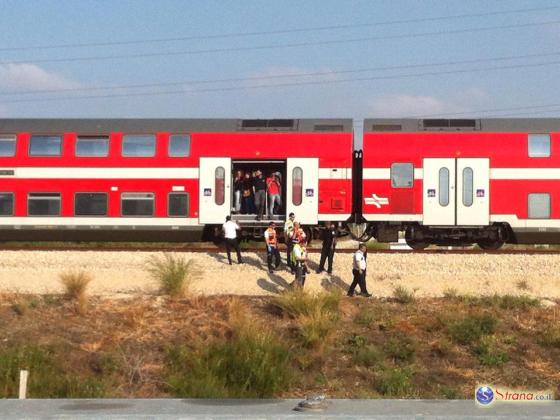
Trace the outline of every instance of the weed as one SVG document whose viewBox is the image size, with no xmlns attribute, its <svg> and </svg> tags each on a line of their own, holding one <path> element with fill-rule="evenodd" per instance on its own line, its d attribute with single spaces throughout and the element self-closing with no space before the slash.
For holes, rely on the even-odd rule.
<svg viewBox="0 0 560 420">
<path fill-rule="evenodd" d="M 369 367 L 373 367 L 379 365 L 384 360 L 384 354 L 376 345 L 370 344 L 358 348 L 354 351 L 353 355 L 353 359 L 356 364 L 362 366 Z"/>
<path fill-rule="evenodd" d="M 448 328 L 449 334 L 454 341 L 460 344 L 468 344 L 478 341 L 482 336 L 494 333 L 498 321 L 496 317 L 487 313 L 473 313 L 467 315 L 461 319 L 457 319 L 450 321 Z"/>
<path fill-rule="evenodd" d="M 411 338 L 403 334 L 398 334 L 387 340 L 384 346 L 384 350 L 388 357 L 392 358 L 395 362 L 400 363 L 407 363 L 413 361 L 415 356 L 417 343 Z"/>
<path fill-rule="evenodd" d="M 457 289 L 455 288 L 446 288 L 443 292 L 443 294 L 444 298 L 448 299 L 452 299 L 454 300 L 458 298 L 459 297 L 459 293 Z"/>
<path fill-rule="evenodd" d="M 530 288 L 527 281 L 525 280 L 519 280 L 516 284 L 517 288 L 525 291 L 530 290 Z"/>
<path fill-rule="evenodd" d="M 92 278 L 88 273 L 81 271 L 71 272 L 61 273 L 59 276 L 61 283 L 64 284 L 66 297 L 76 302 L 76 308 L 78 313 L 82 314 L 86 312 L 88 302 L 87 287 L 92 280 Z"/>
<path fill-rule="evenodd" d="M 317 306 L 310 315 L 303 315 L 298 318 L 298 334 L 302 343 L 306 347 L 320 347 L 321 344 L 325 343 L 325 340 L 334 329 L 336 321 L 332 314 Z"/>
<path fill-rule="evenodd" d="M 358 325 L 364 326 L 368 326 L 372 324 L 375 320 L 375 315 L 373 311 L 369 308 L 365 308 L 358 313 L 353 320 L 354 323 Z"/>
<path fill-rule="evenodd" d="M 443 385 L 439 387 L 439 390 L 443 396 L 447 399 L 459 399 L 460 395 L 459 391 L 454 388 L 447 386 Z"/>
<path fill-rule="evenodd" d="M 411 291 L 404 287 L 405 286 L 398 285 L 393 291 L 393 296 L 396 302 L 403 304 L 407 304 L 412 303 L 415 301 L 415 296 L 414 298 L 415 290 Z"/>
<path fill-rule="evenodd" d="M 413 390 L 413 386 L 411 382 L 414 372 L 411 367 L 400 367 L 396 368 L 387 368 L 383 370 L 377 379 L 375 385 L 378 392 L 387 397 L 405 397 L 410 395 Z"/>
<path fill-rule="evenodd" d="M 152 278 L 158 282 L 162 293 L 166 294 L 172 297 L 182 297 L 186 295 L 195 277 L 194 260 L 185 261 L 182 257 L 175 257 L 170 254 L 165 254 L 163 258 L 154 257 L 149 260 L 147 271 L 151 274 Z"/>
<path fill-rule="evenodd" d="M 481 338 L 480 342 L 475 346 L 474 351 L 477 355 L 479 360 L 481 364 L 488 366 L 499 366 L 507 362 L 509 359 L 508 353 L 501 349 L 499 344 L 495 337 L 491 336 L 486 336 Z"/>
<path fill-rule="evenodd" d="M 546 347 L 560 348 L 560 326 L 549 324 L 545 329 L 541 331 L 540 336 L 538 342 L 541 346 Z"/>
<path fill-rule="evenodd" d="M 511 294 L 501 295 L 495 294 L 490 296 L 485 296 L 474 298 L 470 298 L 470 303 L 490 307 L 498 307 L 502 309 L 527 309 L 533 307 L 539 307 L 540 303 L 539 299 L 524 295 L 509 295 Z"/>
<path fill-rule="evenodd" d="M 326 293 L 321 293 L 314 295 L 304 290 L 296 289 L 290 289 L 275 298 L 274 302 L 281 310 L 292 318 L 296 318 L 300 316 L 311 316 L 318 308 L 325 312 L 338 316 L 340 301 L 343 293 L 338 289 L 334 289 Z"/>
</svg>

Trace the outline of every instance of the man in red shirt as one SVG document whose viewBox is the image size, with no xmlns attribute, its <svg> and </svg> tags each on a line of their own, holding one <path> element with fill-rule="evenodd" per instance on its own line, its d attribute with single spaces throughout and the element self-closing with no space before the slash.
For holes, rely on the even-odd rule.
<svg viewBox="0 0 560 420">
<path fill-rule="evenodd" d="M 267 180 L 268 204 L 268 212 L 271 217 L 274 213 L 274 208 L 276 204 L 280 207 L 281 205 L 281 186 L 279 178 L 276 174 L 272 174 Z"/>
</svg>

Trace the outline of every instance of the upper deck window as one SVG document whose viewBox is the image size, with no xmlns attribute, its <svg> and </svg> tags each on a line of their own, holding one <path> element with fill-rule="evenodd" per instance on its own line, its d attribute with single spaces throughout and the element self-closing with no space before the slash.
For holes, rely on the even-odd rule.
<svg viewBox="0 0 560 420">
<path fill-rule="evenodd" d="M 108 156 L 109 146 L 109 138 L 106 136 L 79 136 L 76 142 L 75 155 L 79 157 L 104 157 Z"/>
<path fill-rule="evenodd" d="M 61 156 L 62 141 L 62 136 L 44 135 L 33 135 L 30 140 L 29 153 L 30 156 Z"/>
<path fill-rule="evenodd" d="M 9 136 L 1 135 L 0 138 L 0 156 L 5 157 L 11 157 L 15 156 L 16 142 L 16 137 L 14 136 Z"/>
<path fill-rule="evenodd" d="M 155 157 L 155 147 L 156 141 L 154 135 L 125 135 L 123 139 L 122 151 L 122 155 L 126 157 Z"/>
<path fill-rule="evenodd" d="M 169 142 L 168 155 L 171 157 L 188 157 L 190 154 L 190 135 L 171 135 L 169 138 Z"/>
<path fill-rule="evenodd" d="M 394 188 L 412 188 L 413 185 L 414 175 L 413 163 L 393 163 L 391 166 L 391 186 Z"/>
<path fill-rule="evenodd" d="M 528 134 L 528 153 L 529 157 L 550 157 L 551 151 L 550 134 Z"/>
</svg>

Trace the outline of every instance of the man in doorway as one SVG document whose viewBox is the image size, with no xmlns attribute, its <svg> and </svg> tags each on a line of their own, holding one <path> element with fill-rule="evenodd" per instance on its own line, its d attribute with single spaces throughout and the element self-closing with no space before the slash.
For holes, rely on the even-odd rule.
<svg viewBox="0 0 560 420">
<path fill-rule="evenodd" d="M 268 213 L 271 217 L 274 213 L 274 210 L 276 203 L 280 208 L 281 204 L 281 185 L 280 180 L 276 173 L 272 173 L 270 177 L 267 180 L 268 204 Z"/>
<path fill-rule="evenodd" d="M 264 236 L 267 248 L 267 261 L 269 273 L 273 273 L 273 267 L 272 263 L 274 258 L 274 268 L 278 268 L 280 264 L 280 256 L 278 248 L 278 238 L 276 230 L 275 222 L 270 222 L 267 230 L 265 231 Z"/>
<path fill-rule="evenodd" d="M 255 201 L 255 204 L 257 212 L 257 220 L 262 220 L 266 205 L 266 182 L 262 175 L 261 169 L 256 170 L 256 175 L 253 181 L 253 185 Z"/>
<path fill-rule="evenodd" d="M 224 236 L 227 255 L 228 261 L 230 265 L 232 265 L 231 252 L 232 247 L 236 251 L 238 264 L 242 264 L 243 262 L 241 256 L 239 244 L 237 240 L 237 231 L 241 229 L 238 224 L 231 220 L 231 216 L 226 216 L 226 221 L 223 225 L 222 228 Z"/>
<path fill-rule="evenodd" d="M 329 221 L 323 231 L 323 240 L 320 261 L 317 273 L 323 272 L 325 267 L 325 263 L 328 259 L 328 264 L 327 273 L 332 275 L 333 266 L 333 262 L 335 251 L 336 244 L 337 240 L 337 230 L 335 224 Z"/>
<path fill-rule="evenodd" d="M 353 267 L 352 271 L 353 275 L 353 281 L 350 286 L 347 295 L 351 297 L 355 295 L 355 290 L 356 286 L 360 285 L 360 296 L 371 297 L 372 295 L 368 293 L 366 283 L 366 268 L 367 270 L 366 256 L 365 256 L 367 249 L 365 243 L 361 243 L 358 249 L 353 256 Z"/>
<path fill-rule="evenodd" d="M 292 274 L 294 273 L 294 266 L 292 260 L 292 252 L 294 244 L 292 239 L 293 235 L 295 215 L 292 211 L 289 216 L 284 225 L 284 239 L 287 249 L 286 260 L 287 258 L 287 264 Z"/>
</svg>

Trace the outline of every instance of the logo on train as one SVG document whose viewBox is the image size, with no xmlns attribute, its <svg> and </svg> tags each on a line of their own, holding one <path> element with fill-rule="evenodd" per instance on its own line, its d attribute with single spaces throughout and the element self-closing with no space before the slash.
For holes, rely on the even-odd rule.
<svg viewBox="0 0 560 420">
<path fill-rule="evenodd" d="M 386 197 L 380 197 L 373 193 L 371 197 L 365 197 L 364 200 L 366 205 L 373 205 L 377 207 L 377 208 L 381 208 L 382 205 L 388 205 L 390 200 Z"/>
</svg>

